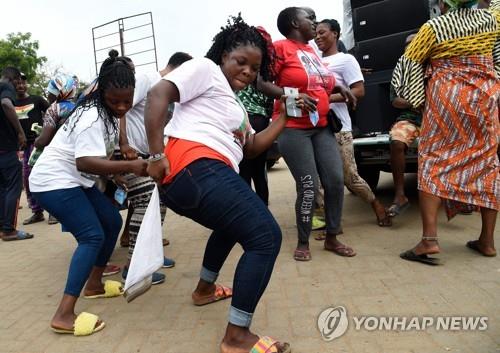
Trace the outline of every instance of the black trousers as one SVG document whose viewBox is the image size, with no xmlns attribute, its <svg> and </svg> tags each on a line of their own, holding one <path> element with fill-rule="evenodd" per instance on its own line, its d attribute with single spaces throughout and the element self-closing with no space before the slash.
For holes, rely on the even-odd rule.
<svg viewBox="0 0 500 353">
<path fill-rule="evenodd" d="M 22 189 L 22 165 L 18 158 L 16 151 L 0 152 L 0 154 L 0 231 L 7 233 L 13 232 L 16 228 L 18 209 L 18 204 Z"/>
<path fill-rule="evenodd" d="M 266 205 L 268 205 L 269 197 L 267 174 L 266 167 L 267 151 L 265 151 L 255 158 L 251 159 L 243 158 L 239 165 L 240 170 L 239 175 L 251 186 L 252 180 L 254 187 L 256 193 Z M 250 124 L 257 133 L 265 129 L 269 124 L 269 118 L 265 116 L 249 114 Z"/>
</svg>

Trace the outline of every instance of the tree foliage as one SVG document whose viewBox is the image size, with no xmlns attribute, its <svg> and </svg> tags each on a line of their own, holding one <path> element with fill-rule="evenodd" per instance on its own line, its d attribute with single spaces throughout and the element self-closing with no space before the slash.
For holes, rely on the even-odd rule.
<svg viewBox="0 0 500 353">
<path fill-rule="evenodd" d="M 19 32 L 17 33 L 11 33 L 7 35 L 6 39 L 0 39 L 0 68 L 8 66 L 12 66 L 16 67 L 27 76 L 28 83 L 36 78 L 38 69 L 47 61 L 47 58 L 43 56 L 38 56 L 37 52 L 39 48 L 39 44 L 37 40 L 32 40 L 30 32 L 24 33 Z"/>
<path fill-rule="evenodd" d="M 7 35 L 6 39 L 0 39 L 0 70 L 7 66 L 13 66 L 17 68 L 26 75 L 28 81 L 30 93 L 45 96 L 45 91 L 50 79 L 60 72 L 67 72 L 61 65 L 54 65 L 49 62 L 45 56 L 38 56 L 39 42 L 31 38 L 31 33 L 19 33 L 11 33 Z M 90 84 L 83 81 L 79 81 L 79 92 Z"/>
</svg>

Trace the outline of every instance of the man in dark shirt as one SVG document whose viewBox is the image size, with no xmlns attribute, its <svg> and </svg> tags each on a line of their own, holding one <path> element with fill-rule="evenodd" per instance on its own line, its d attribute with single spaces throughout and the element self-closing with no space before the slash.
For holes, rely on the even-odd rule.
<svg viewBox="0 0 500 353">
<path fill-rule="evenodd" d="M 22 190 L 22 166 L 18 158 L 17 151 L 21 148 L 25 148 L 26 144 L 26 137 L 15 111 L 14 103 L 16 96 L 15 87 L 20 78 L 20 73 L 18 69 L 13 67 L 7 67 L 2 70 L 2 75 L 0 79 L 0 100 L 1 104 L 0 115 L 0 227 L 1 229 L 0 236 L 4 241 L 11 240 L 19 240 L 32 238 L 33 235 L 20 230 L 16 230 L 18 204 L 20 195 Z"/>
<path fill-rule="evenodd" d="M 16 94 L 15 109 L 19 120 L 27 139 L 26 146 L 23 151 L 23 182 L 29 206 L 32 211 L 32 215 L 22 222 L 25 225 L 40 222 L 44 220 L 43 210 L 32 196 L 29 187 L 29 176 L 31 171 L 31 167 L 28 163 L 29 159 L 34 147 L 34 142 L 38 134 L 31 130 L 33 123 L 43 127 L 43 116 L 50 104 L 42 97 L 37 95 L 30 95 L 28 92 L 28 84 L 26 76 L 21 73 L 20 80 L 18 80 L 16 87 Z"/>
</svg>

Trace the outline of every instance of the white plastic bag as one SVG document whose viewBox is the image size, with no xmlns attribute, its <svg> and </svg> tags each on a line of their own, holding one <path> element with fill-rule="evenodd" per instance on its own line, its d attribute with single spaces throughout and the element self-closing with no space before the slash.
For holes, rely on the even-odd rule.
<svg viewBox="0 0 500 353">
<path fill-rule="evenodd" d="M 160 206 L 158 186 L 155 186 L 138 234 L 133 254 L 127 276 L 124 289 L 124 298 L 129 302 L 145 292 L 151 287 L 152 281 L 152 274 L 162 267 L 164 259 L 162 240 L 162 234 Z"/>
</svg>

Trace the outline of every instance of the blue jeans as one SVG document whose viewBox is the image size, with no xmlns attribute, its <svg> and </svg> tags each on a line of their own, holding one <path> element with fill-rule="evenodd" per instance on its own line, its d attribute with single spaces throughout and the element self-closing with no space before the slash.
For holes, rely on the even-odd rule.
<svg viewBox="0 0 500 353">
<path fill-rule="evenodd" d="M 281 230 L 267 207 L 234 170 L 222 162 L 208 159 L 201 159 L 193 162 L 178 174 L 171 183 L 161 187 L 160 196 L 165 205 L 180 215 L 188 217 L 200 224 L 213 230 L 206 246 L 200 278 L 210 283 L 214 283 L 221 268 L 234 245 L 239 242 L 244 252 L 238 263 L 234 276 L 232 301 L 229 316 L 229 322 L 240 327 L 249 327 L 256 307 L 270 279 L 281 244 Z"/>
<path fill-rule="evenodd" d="M 40 205 L 52 215 L 56 217 L 67 231 L 71 232 L 77 241 L 78 245 L 71 260 L 66 287 L 64 293 L 73 296 L 78 297 L 93 267 L 105 267 L 114 249 L 122 223 L 122 219 L 117 209 L 106 196 L 95 187 L 89 188 L 79 187 L 42 192 L 32 192 L 33 195 Z"/>
<path fill-rule="evenodd" d="M 16 228 L 18 209 L 18 203 L 22 190 L 22 165 L 18 158 L 16 151 L 7 151 L 9 152 L 0 151 L 0 231 L 7 233 L 14 232 Z"/>
</svg>

